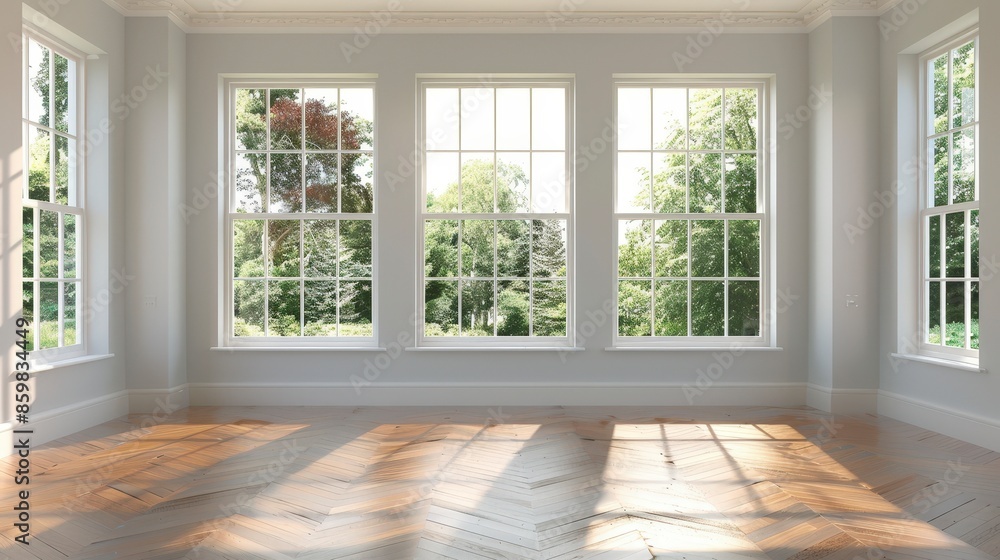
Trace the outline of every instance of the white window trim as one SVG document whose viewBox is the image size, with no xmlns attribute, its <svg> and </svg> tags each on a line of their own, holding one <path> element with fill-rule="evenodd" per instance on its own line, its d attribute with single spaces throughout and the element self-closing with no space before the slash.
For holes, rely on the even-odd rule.
<svg viewBox="0 0 1000 560">
<path fill-rule="evenodd" d="M 86 214 L 86 159 L 85 155 L 86 107 L 86 55 L 60 41 L 25 24 L 22 29 L 22 137 L 24 174 L 22 197 L 22 208 L 34 208 L 36 217 L 41 209 L 77 216 L 76 231 L 77 276 L 76 281 L 76 344 L 47 349 L 35 349 L 30 355 L 32 363 L 47 370 L 63 362 L 76 360 L 89 355 L 89 327 L 83 303 L 90 300 L 90 281 L 87 250 L 89 221 Z M 73 206 L 33 200 L 26 206 L 28 187 L 28 172 L 30 165 L 30 141 L 28 137 L 29 125 L 43 129 L 48 129 L 50 134 L 56 134 L 56 130 L 31 122 L 28 117 L 28 90 L 31 86 L 29 75 L 29 39 L 74 62 L 76 69 L 74 106 L 71 110 L 76 122 L 76 134 L 62 133 L 74 140 L 76 148 L 75 168 L 76 182 L 75 192 L 69 195 L 76 198 Z M 35 293 L 32 327 L 36 348 L 40 341 L 40 295 Z M 37 227 L 40 221 L 35 219 L 36 230 L 33 236 L 34 272 L 39 273 L 39 254 L 36 250 L 40 237 Z M 63 255 L 63 220 L 59 220 L 59 257 L 61 263 Z M 63 319 L 59 319 L 60 338 L 63 330 Z M 60 289 L 60 309 L 62 309 L 62 289 Z M 54 160 L 50 172 L 54 175 Z M 54 66 L 50 60 L 50 73 Z M 54 106 L 50 98 L 50 108 Z"/>
<path fill-rule="evenodd" d="M 977 25 L 919 55 L 918 119 L 919 139 L 919 161 L 924 162 L 919 168 L 918 260 L 917 283 L 917 321 L 915 327 L 918 336 L 916 348 L 918 356 L 979 366 L 979 350 L 943 346 L 945 325 L 942 318 L 942 345 L 932 345 L 925 341 L 929 324 L 925 285 L 929 278 L 929 265 L 927 261 L 925 240 L 928 233 L 926 224 L 930 216 L 941 216 L 942 239 L 947 214 L 980 209 L 979 192 L 981 188 L 979 137 L 980 111 L 980 85 L 981 73 L 979 39 L 980 33 Z M 933 175 L 933 159 L 928 152 L 928 144 L 936 134 L 931 133 L 929 127 L 933 121 L 931 97 L 933 90 L 933 73 L 929 72 L 929 65 L 934 59 L 975 39 L 976 99 L 976 158 L 976 202 L 953 204 L 936 208 L 931 204 L 934 194 L 930 179 Z M 949 86 L 948 136 L 958 130 L 953 127 L 953 114 L 952 93 Z M 970 272 L 970 239 L 966 234 L 965 245 L 966 271 Z M 971 324 L 971 308 L 966 306 L 966 325 Z M 952 76 L 951 59 L 949 55 L 949 84 Z M 954 281 L 969 280 L 968 275 L 961 279 L 955 277 Z M 972 335 L 967 329 L 967 340 Z M 953 172 L 949 162 L 949 175 Z"/>
<path fill-rule="evenodd" d="M 417 163 L 420 182 L 416 194 L 417 211 L 415 228 L 417 272 L 415 338 L 417 349 L 464 350 L 505 350 L 574 349 L 575 333 L 575 182 L 575 79 L 573 75 L 555 74 L 494 74 L 485 76 L 473 74 L 417 75 L 418 106 L 417 146 L 420 154 Z M 474 214 L 455 212 L 444 216 L 426 213 L 425 203 L 426 187 L 426 92 L 429 86 L 476 87 L 557 87 L 566 89 L 565 119 L 566 127 L 565 147 L 567 196 L 565 213 Z M 508 337 L 425 337 L 423 328 L 425 319 L 424 223 L 429 216 L 460 221 L 464 219 L 515 219 L 530 220 L 565 219 L 567 223 L 567 244 L 566 248 L 567 266 L 566 286 L 567 308 L 567 335 L 559 337 L 514 336 Z M 463 319 L 459 311 L 459 323 Z"/>
<path fill-rule="evenodd" d="M 379 337 L 379 262 L 378 239 L 379 191 L 378 168 L 379 150 L 378 93 L 375 75 L 340 74 L 328 75 L 237 75 L 223 76 L 224 114 L 221 128 L 223 152 L 222 156 L 225 186 L 222 209 L 222 252 L 224 260 L 221 265 L 219 293 L 221 297 L 220 348 L 269 350 L 308 349 L 341 350 L 377 349 Z M 373 212 L 369 214 L 335 214 L 333 220 L 354 219 L 370 219 L 372 228 L 372 337 L 237 337 L 233 335 L 234 317 L 233 229 L 235 176 L 235 106 L 237 89 L 304 88 L 311 86 L 325 86 L 333 88 L 365 87 L 372 89 L 374 117 L 372 137 L 373 179 Z M 309 219 L 309 214 L 263 213 L 261 219 Z M 322 217 L 332 216 L 328 213 Z"/>
<path fill-rule="evenodd" d="M 613 213 L 613 256 L 614 291 L 613 344 L 608 350 L 656 349 L 697 350 L 721 348 L 776 349 L 776 312 L 773 306 L 773 248 L 772 243 L 773 211 L 771 168 L 774 151 L 766 149 L 771 143 L 771 78 L 731 76 L 717 77 L 636 75 L 632 76 L 616 76 L 613 98 L 614 123 L 618 124 L 618 92 L 621 87 L 633 87 L 738 88 L 756 87 L 758 91 L 758 210 L 764 210 L 755 214 L 693 214 L 621 213 L 617 212 L 618 172 L 618 136 L 616 131 L 613 143 L 612 158 L 614 188 L 611 192 Z M 761 220 L 760 291 L 760 337 L 700 337 L 696 336 L 678 337 L 657 336 L 641 337 L 620 336 L 618 326 L 618 308 L 617 301 L 619 289 L 618 230 L 620 219 L 660 220 L 672 217 L 688 219 L 729 219 L 738 217 Z M 728 308 L 724 318 L 728 324 Z"/>
</svg>

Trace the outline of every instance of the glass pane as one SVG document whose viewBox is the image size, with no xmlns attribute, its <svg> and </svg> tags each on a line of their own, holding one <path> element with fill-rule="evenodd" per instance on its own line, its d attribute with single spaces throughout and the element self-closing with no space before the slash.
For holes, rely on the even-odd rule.
<svg viewBox="0 0 1000 560">
<path fill-rule="evenodd" d="M 77 284 L 71 282 L 63 283 L 64 334 L 62 343 L 66 346 L 71 346 L 80 342 L 78 335 L 77 319 L 78 315 Z"/>
<path fill-rule="evenodd" d="M 687 154 L 657 154 L 653 156 L 654 170 L 652 181 L 654 206 L 657 212 L 664 213 L 686 213 L 687 195 Z"/>
<path fill-rule="evenodd" d="M 722 212 L 722 187 L 721 183 L 722 169 L 722 158 L 720 154 L 711 153 L 709 154 L 691 154 L 689 158 L 690 166 L 689 182 L 690 186 L 690 213 L 709 213 Z"/>
<path fill-rule="evenodd" d="M 461 234 L 462 242 L 461 257 L 463 277 L 469 277 L 490 278 L 494 277 L 494 222 L 489 220 L 463 220 L 461 224 L 462 229 Z"/>
<path fill-rule="evenodd" d="M 972 282 L 970 291 L 971 303 L 970 301 L 971 311 L 971 318 L 972 322 L 970 326 L 970 348 L 978 350 L 979 346 L 979 282 Z"/>
<path fill-rule="evenodd" d="M 32 282 L 22 282 L 22 307 L 21 316 L 32 324 L 27 328 L 28 332 L 28 351 L 34 351 L 34 337 L 35 327 L 34 318 L 35 284 Z"/>
<path fill-rule="evenodd" d="M 620 281 L 618 288 L 618 336 L 652 336 L 651 304 L 651 281 Z"/>
<path fill-rule="evenodd" d="M 495 204 L 494 197 L 495 169 L 493 153 L 462 153 L 461 187 L 461 211 L 468 213 L 493 213 Z"/>
<path fill-rule="evenodd" d="M 953 160 L 952 164 L 953 186 L 953 203 L 970 202 L 976 200 L 976 161 L 975 130 L 968 129 L 953 134 Z"/>
<path fill-rule="evenodd" d="M 944 54 L 935 59 L 932 64 L 933 72 L 934 102 L 933 109 L 934 129 L 935 133 L 941 133 L 948 130 L 949 97 L 948 54 Z"/>
<path fill-rule="evenodd" d="M 942 277 L 941 272 L 941 215 L 929 216 L 927 245 L 928 249 L 928 269 L 930 278 L 938 278 Z"/>
<path fill-rule="evenodd" d="M 304 248 L 303 263 L 305 276 L 314 278 L 318 277 L 333 278 L 337 277 L 338 250 L 337 231 L 338 224 L 336 220 L 307 220 L 303 221 Z M 335 297 L 331 294 L 331 298 Z"/>
<path fill-rule="evenodd" d="M 28 81 L 31 86 L 28 91 L 29 96 L 28 103 L 28 118 L 32 121 L 50 127 L 50 50 L 29 39 L 28 66 Z"/>
<path fill-rule="evenodd" d="M 22 209 L 22 226 L 23 230 L 22 245 L 22 278 L 27 279 L 34 278 L 34 209 L 26 207 Z"/>
<path fill-rule="evenodd" d="M 753 278 L 760 277 L 760 264 L 761 242 L 760 221 L 754 220 L 734 220 L 729 222 L 729 267 L 728 276 L 734 278 Z"/>
<path fill-rule="evenodd" d="M 428 281 L 425 285 L 424 335 L 428 337 L 453 336 L 458 336 L 458 281 Z"/>
<path fill-rule="evenodd" d="M 338 212 L 338 154 L 308 154 L 306 158 L 306 212 Z"/>
<path fill-rule="evenodd" d="M 758 90 L 750 87 L 745 89 L 729 89 L 725 90 L 726 111 L 725 134 L 725 149 L 730 150 L 746 150 L 753 151 L 757 149 L 758 102 Z"/>
<path fill-rule="evenodd" d="M 934 184 L 934 206 L 939 207 L 949 204 L 949 173 L 951 164 L 949 146 L 949 138 L 945 136 L 934 140 L 934 166 L 933 170 Z"/>
<path fill-rule="evenodd" d="M 74 111 L 75 95 L 75 63 L 53 52 L 54 64 L 54 93 L 55 119 L 54 128 L 60 132 L 69 133 L 75 133 Z"/>
<path fill-rule="evenodd" d="M 255 281 L 237 280 L 234 284 L 234 330 L 233 335 L 237 337 L 264 337 L 264 280 Z"/>
<path fill-rule="evenodd" d="M 462 330 L 461 335 L 465 337 L 481 337 L 494 336 L 494 281 L 489 280 L 462 281 Z"/>
<path fill-rule="evenodd" d="M 235 185 L 236 189 L 235 204 L 236 212 L 251 213 L 260 213 L 266 211 L 263 202 L 266 196 L 267 164 L 267 155 L 260 153 L 237 154 L 235 165 Z"/>
<path fill-rule="evenodd" d="M 29 199 L 51 202 L 51 169 L 50 165 L 51 159 L 51 148 L 50 133 L 29 126 L 29 162 L 28 195 Z"/>
<path fill-rule="evenodd" d="M 650 88 L 637 88 L 623 87 L 618 89 L 617 137 L 619 150 L 651 150 L 651 145 L 651 113 L 652 105 Z"/>
<path fill-rule="evenodd" d="M 618 244 L 619 276 L 625 278 L 647 278 L 652 276 L 652 232 L 653 222 L 649 220 L 643 221 L 634 220 L 619 222 Z"/>
<path fill-rule="evenodd" d="M 271 149 L 278 150 L 293 150 L 302 148 L 302 136 L 303 108 L 301 102 L 301 91 L 297 89 L 269 89 L 270 99 L 271 137 Z"/>
<path fill-rule="evenodd" d="M 459 90 L 455 88 L 426 88 L 425 93 L 426 106 L 425 111 L 426 122 L 425 139 L 428 150 L 459 150 Z"/>
<path fill-rule="evenodd" d="M 339 335 L 349 337 L 373 337 L 372 310 L 372 281 L 341 281 L 339 294 L 340 316 Z"/>
<path fill-rule="evenodd" d="M 55 151 L 55 202 L 62 204 L 76 205 L 76 179 L 75 142 L 58 135 L 54 138 L 56 142 Z"/>
<path fill-rule="evenodd" d="M 328 337 L 337 336 L 337 281 L 305 281 L 304 285 L 305 309 L 305 317 L 304 336 L 321 336 Z"/>
<path fill-rule="evenodd" d="M 498 286 L 498 307 L 497 336 L 530 336 L 530 295 L 528 282 L 524 280 L 515 281 L 499 281 Z"/>
<path fill-rule="evenodd" d="M 458 245 L 459 241 L 458 222 L 449 220 L 426 220 L 425 225 L 424 260 L 425 276 L 429 278 L 440 277 L 458 277 Z"/>
<path fill-rule="evenodd" d="M 975 42 L 973 41 L 953 51 L 952 67 L 953 79 L 953 98 L 952 103 L 953 117 L 953 127 L 959 127 L 976 120 L 976 95 Z"/>
<path fill-rule="evenodd" d="M 462 150 L 494 150 L 495 128 L 495 90 L 491 88 L 461 88 L 461 144 Z"/>
<path fill-rule="evenodd" d="M 374 104 L 374 90 L 370 88 L 343 88 L 341 92 L 341 106 L 343 123 L 342 136 L 344 150 L 373 150 L 374 126 L 375 115 Z"/>
<path fill-rule="evenodd" d="M 530 247 L 531 240 L 530 221 L 524 220 L 503 220 L 497 222 L 497 264 L 499 277 L 505 277 L 526 278 L 530 276 L 530 258 L 531 254 Z"/>
<path fill-rule="evenodd" d="M 77 278 L 78 265 L 77 234 L 77 217 L 72 214 L 63 214 L 63 246 L 64 250 L 63 259 L 63 278 Z"/>
<path fill-rule="evenodd" d="M 458 152 L 442 153 L 431 152 L 426 154 L 426 207 L 429 212 L 441 213 L 446 212 L 457 212 L 459 208 L 458 188 L 460 167 Z"/>
<path fill-rule="evenodd" d="M 268 281 L 268 336 L 275 337 L 296 337 L 301 336 L 301 316 L 300 281 Z"/>
<path fill-rule="evenodd" d="M 739 154 L 727 156 L 725 164 L 725 182 L 726 212 L 733 213 L 757 213 L 757 182 L 758 172 L 756 155 L 750 154 Z"/>
<path fill-rule="evenodd" d="M 970 254 L 971 268 L 970 277 L 975 278 L 979 278 L 980 274 L 979 223 L 979 210 L 972 210 L 970 213 L 970 244 L 971 256 Z"/>
<path fill-rule="evenodd" d="M 948 214 L 945 217 L 945 242 L 946 276 L 953 278 L 960 278 L 965 276 L 965 215 L 961 212 Z"/>
<path fill-rule="evenodd" d="M 268 222 L 269 233 L 268 238 L 268 250 L 269 262 L 268 277 L 300 277 L 300 261 L 299 256 L 300 234 L 300 222 L 296 220 L 273 220 Z"/>
<path fill-rule="evenodd" d="M 371 278 L 373 269 L 372 254 L 373 235 L 372 228 L 372 222 L 361 220 L 342 220 L 340 224 L 340 277 L 345 278 Z"/>
<path fill-rule="evenodd" d="M 334 88 L 326 89 L 317 88 L 304 90 L 305 100 L 306 150 L 337 150 L 339 143 L 338 89 Z"/>
<path fill-rule="evenodd" d="M 662 150 L 686 150 L 687 102 L 687 90 L 682 88 L 655 88 L 652 93 L 653 99 L 653 149 Z"/>
<path fill-rule="evenodd" d="M 686 278 L 688 274 L 688 221 L 684 220 L 656 221 L 656 277 L 663 277 Z"/>
<path fill-rule="evenodd" d="M 271 165 L 270 178 L 271 182 L 269 212 L 276 213 L 291 213 L 303 211 L 302 166 L 302 156 L 298 154 L 271 154 L 270 159 Z"/>
<path fill-rule="evenodd" d="M 690 150 L 713 150 L 722 148 L 723 113 L 722 104 L 722 89 L 689 89 L 689 120 Z"/>
<path fill-rule="evenodd" d="M 265 89 L 237 89 L 236 94 L 236 124 L 235 129 L 237 150 L 266 150 L 266 120 Z"/>
<path fill-rule="evenodd" d="M 533 278 L 554 277 L 567 277 L 567 225 L 565 220 L 533 220 L 532 225 L 532 265 L 531 269 Z"/>
<path fill-rule="evenodd" d="M 651 154 L 647 153 L 618 153 L 617 184 L 617 210 L 622 213 L 635 212 L 647 212 L 651 210 Z"/>
<path fill-rule="evenodd" d="M 234 264 L 233 273 L 236 278 L 264 278 L 263 245 L 264 220 L 235 220 L 233 224 L 234 230 Z"/>
<path fill-rule="evenodd" d="M 526 88 L 498 88 L 496 92 L 497 115 L 501 117 L 496 122 L 497 150 L 531 150 L 531 90 Z"/>
<path fill-rule="evenodd" d="M 720 281 L 692 281 L 691 309 L 692 319 L 692 336 L 724 336 L 725 332 L 724 311 L 725 307 L 724 292 L 724 283 Z"/>
<path fill-rule="evenodd" d="M 760 336 L 760 298 L 759 289 L 760 283 L 756 281 L 730 281 L 729 286 L 729 336 L 738 336 L 755 337 Z"/>
<path fill-rule="evenodd" d="M 341 205 L 341 211 L 345 213 L 372 213 L 374 206 L 374 175 L 373 158 L 371 154 L 343 154 L 343 161 L 343 189 Z"/>
<path fill-rule="evenodd" d="M 497 208 L 500 213 L 530 212 L 530 190 L 531 154 L 526 152 L 497 153 Z"/>
<path fill-rule="evenodd" d="M 928 282 L 927 316 L 928 332 L 927 343 L 939 345 L 942 344 L 941 333 L 941 319 L 942 305 L 941 294 L 942 282 Z"/>
<path fill-rule="evenodd" d="M 566 211 L 566 179 L 566 158 L 563 152 L 555 153 L 533 153 L 532 158 L 532 169 L 531 186 L 533 211 L 541 213 L 560 213 Z"/>
<path fill-rule="evenodd" d="M 40 278 L 59 278 L 59 231 L 58 227 L 59 213 L 39 210 L 40 221 L 39 236 L 40 258 L 39 256 Z"/>
<path fill-rule="evenodd" d="M 655 336 L 688 336 L 688 316 L 687 312 L 688 282 L 684 281 L 661 281 L 656 283 L 655 320 Z"/>
<path fill-rule="evenodd" d="M 947 282 L 945 307 L 946 333 L 945 345 L 951 347 L 966 348 L 965 299 L 965 282 Z"/>
<path fill-rule="evenodd" d="M 40 298 L 39 349 L 55 348 L 59 346 L 59 291 L 57 282 L 40 282 Z"/>
<path fill-rule="evenodd" d="M 566 336 L 567 310 L 567 290 L 565 281 L 539 281 L 533 283 L 533 310 L 532 319 L 534 336 Z"/>
<path fill-rule="evenodd" d="M 532 150 L 566 150 L 566 90 L 561 88 L 532 88 Z"/>
<path fill-rule="evenodd" d="M 700 220 L 692 222 L 691 251 L 691 277 L 714 278 L 723 278 L 725 271 L 724 264 L 725 231 L 724 222 L 720 220 Z"/>
</svg>

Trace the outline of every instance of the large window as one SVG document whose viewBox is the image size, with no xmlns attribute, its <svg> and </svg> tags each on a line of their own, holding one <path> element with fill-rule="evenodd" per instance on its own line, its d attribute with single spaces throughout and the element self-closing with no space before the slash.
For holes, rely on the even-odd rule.
<svg viewBox="0 0 1000 560">
<path fill-rule="evenodd" d="M 226 225 L 230 251 L 229 265 L 227 338 L 230 345 L 294 346 L 299 345 L 374 345 L 374 247 L 375 214 L 374 144 L 375 132 L 374 84 L 350 81 L 333 83 L 308 81 L 289 83 L 231 83 L 230 88 L 230 197 Z"/>
<path fill-rule="evenodd" d="M 25 167 L 27 174 L 22 200 L 23 240 L 23 316 L 32 321 L 29 337 L 30 349 L 39 351 L 41 357 L 71 357 L 85 352 L 83 322 L 79 321 L 81 301 L 84 295 L 82 241 L 85 217 L 83 205 L 82 164 L 78 160 L 78 134 L 83 127 L 81 105 L 82 66 L 80 57 L 40 37 L 26 33 L 24 37 L 23 124 Z"/>
<path fill-rule="evenodd" d="M 528 79 L 491 82 L 440 79 L 420 80 L 422 137 L 424 143 L 418 241 L 423 265 L 420 272 L 420 344 L 427 346 L 564 346 L 570 339 L 573 257 L 572 183 L 570 170 L 571 126 L 571 81 L 564 79 Z"/>
<path fill-rule="evenodd" d="M 924 56 L 924 114 L 922 119 L 926 172 L 923 177 L 921 215 L 922 261 L 921 282 L 921 351 L 928 354 L 977 361 L 979 344 L 979 204 L 980 186 L 978 168 L 979 100 L 978 91 L 978 34 L 974 32 Z"/>
<path fill-rule="evenodd" d="M 617 346 L 711 346 L 729 344 L 765 345 L 769 337 L 763 320 L 767 299 L 766 235 L 768 230 L 764 172 L 763 84 L 755 82 L 636 82 L 623 80 L 616 86 L 616 172 L 615 223 L 617 243 Z"/>
</svg>

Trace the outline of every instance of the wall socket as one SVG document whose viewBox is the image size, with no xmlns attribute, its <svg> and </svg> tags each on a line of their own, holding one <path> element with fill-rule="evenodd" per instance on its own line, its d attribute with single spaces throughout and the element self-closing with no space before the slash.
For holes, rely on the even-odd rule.
<svg viewBox="0 0 1000 560">
<path fill-rule="evenodd" d="M 145 308 L 156 308 L 156 296 L 146 296 L 143 303 Z"/>
<path fill-rule="evenodd" d="M 855 294 L 855 295 L 848 294 L 846 297 L 846 305 L 848 308 L 852 307 L 857 308 L 859 307 L 859 295 Z"/>
</svg>

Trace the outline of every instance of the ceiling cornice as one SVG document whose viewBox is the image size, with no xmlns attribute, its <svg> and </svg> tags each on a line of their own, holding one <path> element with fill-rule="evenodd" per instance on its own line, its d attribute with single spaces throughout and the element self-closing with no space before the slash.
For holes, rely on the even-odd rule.
<svg viewBox="0 0 1000 560">
<path fill-rule="evenodd" d="M 589 12 L 585 11 L 549 12 L 394 12 L 386 25 L 384 19 L 380 32 L 411 32 L 448 30 L 497 31 L 625 31 L 633 29 L 654 30 L 666 32 L 692 30 L 720 24 L 743 30 L 776 30 L 807 32 L 830 17 L 838 15 L 876 15 L 899 0 L 815 0 L 798 12 L 756 12 L 735 10 L 722 12 Z M 279 30 L 350 30 L 375 22 L 375 14 L 368 12 L 324 12 L 320 13 L 282 12 L 253 13 L 237 11 L 224 0 L 218 1 L 219 11 L 208 13 L 197 12 L 184 0 L 104 0 L 117 10 L 129 16 L 167 16 L 189 32 L 263 32 Z"/>
</svg>

